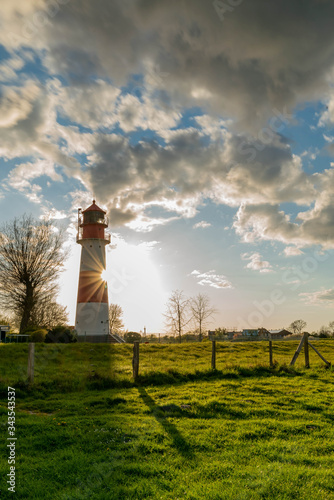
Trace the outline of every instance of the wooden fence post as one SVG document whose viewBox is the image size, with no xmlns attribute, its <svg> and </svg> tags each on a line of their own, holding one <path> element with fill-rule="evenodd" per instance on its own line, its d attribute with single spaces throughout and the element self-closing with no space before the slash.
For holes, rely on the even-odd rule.
<svg viewBox="0 0 334 500">
<path fill-rule="evenodd" d="M 302 339 L 301 338 L 300 343 L 291 361 L 290 366 L 293 366 L 301 350 L 305 340 L 305 334 L 303 334 Z"/>
<path fill-rule="evenodd" d="M 214 371 L 216 368 L 216 341 L 214 340 L 212 340 L 212 353 L 211 366 Z"/>
<path fill-rule="evenodd" d="M 318 355 L 326 364 L 328 368 L 329 367 L 331 366 L 331 363 L 326 360 L 313 345 L 314 344 L 309 343 L 309 345 Z"/>
<path fill-rule="evenodd" d="M 273 355 L 272 342 L 272 338 L 270 334 L 269 339 L 269 355 L 270 367 L 273 367 Z"/>
<path fill-rule="evenodd" d="M 134 341 L 133 352 L 133 358 L 132 362 L 133 370 L 133 376 L 134 380 L 137 380 L 139 371 L 139 341 Z"/>
<path fill-rule="evenodd" d="M 305 338 L 304 345 L 305 365 L 305 368 L 309 368 L 310 367 L 309 360 L 309 346 L 308 339 L 309 335 L 306 331 L 304 334 Z"/>
<path fill-rule="evenodd" d="M 29 383 L 33 383 L 34 379 L 34 343 L 29 343 L 28 346 L 28 368 L 27 372 L 28 380 Z"/>
</svg>

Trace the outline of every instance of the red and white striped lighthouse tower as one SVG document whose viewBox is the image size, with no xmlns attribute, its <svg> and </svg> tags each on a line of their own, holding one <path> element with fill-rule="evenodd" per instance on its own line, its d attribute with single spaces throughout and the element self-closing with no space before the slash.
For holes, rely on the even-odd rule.
<svg viewBox="0 0 334 500">
<path fill-rule="evenodd" d="M 98 207 L 93 199 L 93 204 L 83 211 L 79 208 L 78 213 L 78 225 L 77 242 L 82 246 L 76 317 L 76 328 L 79 341 L 96 342 L 107 342 L 109 337 L 108 302 L 108 293 L 107 282 L 101 277 L 102 273 L 106 268 L 106 261 L 105 248 L 110 242 L 110 234 L 106 234 L 105 230 L 108 226 L 108 219 L 105 211 Z"/>
</svg>

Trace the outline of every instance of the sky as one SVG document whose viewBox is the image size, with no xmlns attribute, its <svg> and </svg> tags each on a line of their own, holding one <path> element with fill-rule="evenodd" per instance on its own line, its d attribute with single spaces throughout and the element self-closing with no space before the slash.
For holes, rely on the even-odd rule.
<svg viewBox="0 0 334 500">
<path fill-rule="evenodd" d="M 15 0 L 1 4 L 0 25 L 0 224 L 28 212 L 39 218 L 47 215 L 65 228 L 70 255 L 61 274 L 59 301 L 67 306 L 74 325 L 79 268 L 80 246 L 75 243 L 77 210 L 89 206 L 93 199 L 108 212 L 113 243 L 107 248 L 107 273 L 110 301 L 123 306 L 125 327 L 133 331 L 163 332 L 166 303 L 173 290 L 182 290 L 188 298 L 204 292 L 218 312 L 209 327 L 282 329 L 297 319 L 304 319 L 310 332 L 334 320 L 334 162 L 334 32 L 332 27 L 334 4 L 329 0 L 229 0 L 223 1 L 187 0 L 94 0 Z"/>
</svg>

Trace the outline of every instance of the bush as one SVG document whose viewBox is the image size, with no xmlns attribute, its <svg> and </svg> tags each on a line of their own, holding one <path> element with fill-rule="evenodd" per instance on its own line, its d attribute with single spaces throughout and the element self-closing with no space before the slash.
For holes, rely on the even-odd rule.
<svg viewBox="0 0 334 500">
<path fill-rule="evenodd" d="M 39 330 L 35 330 L 32 332 L 25 332 L 27 333 L 31 334 L 30 335 L 29 341 L 32 342 L 36 343 L 40 342 L 44 342 L 47 334 L 47 330 L 43 329 L 37 329 Z"/>
<path fill-rule="evenodd" d="M 48 343 L 72 343 L 77 342 L 77 332 L 65 326 L 58 326 L 53 329 L 48 331 L 48 332 L 45 338 L 45 342 Z"/>
<path fill-rule="evenodd" d="M 124 335 L 124 340 L 128 343 L 132 343 L 135 341 L 140 341 L 141 339 L 141 334 L 136 332 L 126 332 Z"/>
</svg>

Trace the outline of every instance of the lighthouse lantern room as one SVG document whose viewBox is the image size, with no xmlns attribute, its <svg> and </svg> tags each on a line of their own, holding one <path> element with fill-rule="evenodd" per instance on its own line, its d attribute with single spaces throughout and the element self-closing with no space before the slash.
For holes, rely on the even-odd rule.
<svg viewBox="0 0 334 500">
<path fill-rule="evenodd" d="M 105 211 L 98 207 L 93 199 L 93 204 L 83 211 L 79 208 L 78 213 L 78 224 L 77 243 L 82 246 L 81 255 L 79 281 L 78 292 L 76 318 L 76 328 L 78 335 L 78 340 L 82 342 L 109 342 L 108 300 L 108 292 L 107 283 L 102 277 L 102 273 L 106 268 L 106 259 L 105 248 L 110 242 L 110 235 L 105 231 L 108 226 L 108 219 Z"/>
</svg>

